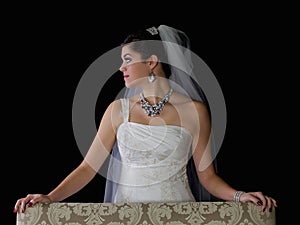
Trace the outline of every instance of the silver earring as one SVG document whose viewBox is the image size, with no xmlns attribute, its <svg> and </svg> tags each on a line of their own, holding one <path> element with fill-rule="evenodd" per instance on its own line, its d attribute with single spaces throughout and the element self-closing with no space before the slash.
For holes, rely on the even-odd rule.
<svg viewBox="0 0 300 225">
<path fill-rule="evenodd" d="M 153 83 L 155 79 L 156 79 L 154 74 L 151 72 L 148 77 L 148 79 L 149 83 Z"/>
</svg>

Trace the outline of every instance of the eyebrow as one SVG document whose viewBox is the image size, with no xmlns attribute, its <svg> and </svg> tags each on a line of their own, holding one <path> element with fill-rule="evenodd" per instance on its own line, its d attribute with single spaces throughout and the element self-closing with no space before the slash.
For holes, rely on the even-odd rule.
<svg viewBox="0 0 300 225">
<path fill-rule="evenodd" d="M 130 53 L 127 53 L 123 55 L 123 59 L 124 58 L 127 56 L 131 56 Z"/>
</svg>

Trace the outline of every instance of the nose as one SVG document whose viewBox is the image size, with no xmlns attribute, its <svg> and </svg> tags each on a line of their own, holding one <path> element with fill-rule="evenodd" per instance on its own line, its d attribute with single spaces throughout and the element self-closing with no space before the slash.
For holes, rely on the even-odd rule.
<svg viewBox="0 0 300 225">
<path fill-rule="evenodd" d="M 123 64 L 124 63 L 122 63 L 119 69 L 122 73 L 123 72 L 127 69 L 126 68 Z"/>
</svg>

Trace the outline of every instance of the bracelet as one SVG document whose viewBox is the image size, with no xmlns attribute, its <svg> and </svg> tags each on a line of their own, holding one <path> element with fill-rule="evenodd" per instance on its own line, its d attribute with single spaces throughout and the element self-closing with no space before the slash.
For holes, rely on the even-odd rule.
<svg viewBox="0 0 300 225">
<path fill-rule="evenodd" d="M 243 191 L 238 191 L 234 194 L 233 201 L 235 202 L 239 202 L 240 200 L 240 196 L 246 192 Z"/>
</svg>

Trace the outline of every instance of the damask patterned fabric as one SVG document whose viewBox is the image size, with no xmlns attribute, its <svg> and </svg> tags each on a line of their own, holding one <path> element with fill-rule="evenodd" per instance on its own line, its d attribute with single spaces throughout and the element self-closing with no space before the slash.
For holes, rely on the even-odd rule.
<svg viewBox="0 0 300 225">
<path fill-rule="evenodd" d="M 122 203 L 117 204 L 109 203 L 71 203 L 62 202 L 58 203 L 43 204 L 39 203 L 26 209 L 25 213 L 17 212 L 16 225 L 103 225 L 173 225 L 224 225 L 276 225 L 275 209 L 270 212 L 266 211 L 262 212 L 261 207 L 252 203 L 230 202 L 188 202 L 166 203 Z"/>
</svg>

